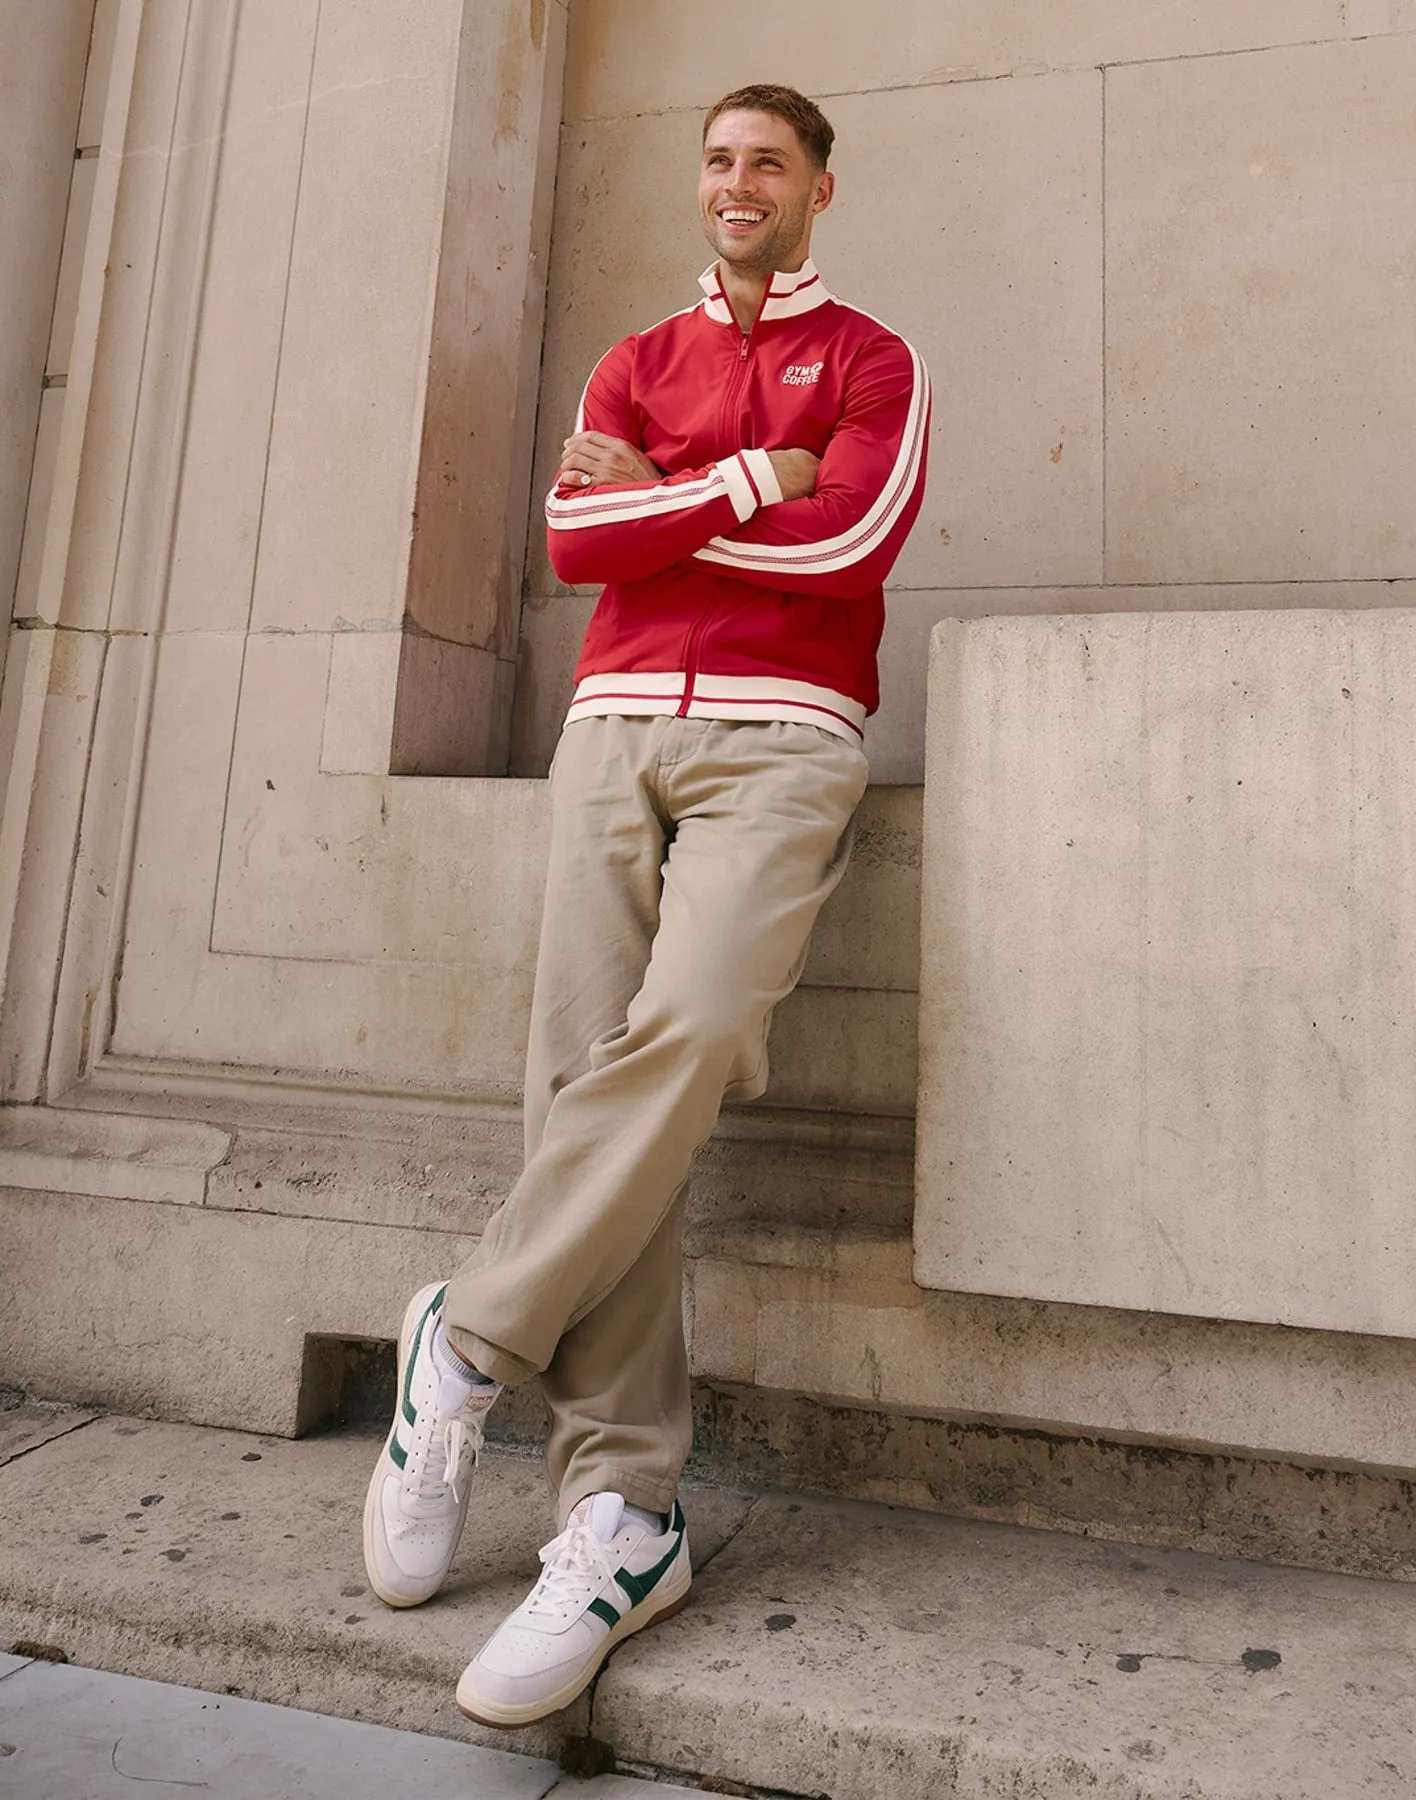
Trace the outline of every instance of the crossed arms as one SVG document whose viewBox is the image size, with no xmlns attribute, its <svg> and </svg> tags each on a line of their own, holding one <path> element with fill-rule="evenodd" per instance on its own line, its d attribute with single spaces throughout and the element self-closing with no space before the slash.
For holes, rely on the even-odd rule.
<svg viewBox="0 0 1416 1800">
<path fill-rule="evenodd" d="M 922 498 L 929 411 L 929 382 L 920 358 L 902 340 L 889 338 L 862 346 L 849 374 L 841 417 L 819 462 L 808 450 L 747 448 L 705 467 L 664 475 L 644 456 L 629 392 L 632 352 L 619 344 L 597 366 L 586 389 L 575 434 L 568 439 L 558 480 L 546 503 L 550 557 L 558 577 L 571 584 L 643 579 L 689 559 L 745 582 L 779 591 L 857 599 L 880 587 L 903 544 Z"/>
</svg>

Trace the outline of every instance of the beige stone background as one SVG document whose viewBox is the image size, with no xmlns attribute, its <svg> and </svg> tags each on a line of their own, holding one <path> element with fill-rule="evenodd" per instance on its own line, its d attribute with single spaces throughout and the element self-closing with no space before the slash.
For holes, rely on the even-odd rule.
<svg viewBox="0 0 1416 1800">
<path fill-rule="evenodd" d="M 1416 1469 L 1410 1167 L 1398 1107 L 1408 1041 L 1367 1011 L 1336 1040 L 1362 1104 L 1252 1006 L 1210 1032 L 1212 989 L 1171 986 L 1182 1029 L 1075 1068 L 1077 1045 L 1111 1042 L 1128 999 L 1160 965 L 1130 931 L 1139 883 L 1163 879 L 1176 918 L 1219 895 L 1238 921 L 1212 982 L 1266 968 L 1265 907 L 1320 868 L 1320 929 L 1388 946 L 1393 995 L 1408 1005 L 1413 922 L 1394 897 L 1413 825 L 1396 758 L 1354 762 L 1341 696 L 1353 615 L 1397 608 L 1365 653 L 1364 744 L 1397 743 L 1410 709 L 1402 621 L 1416 589 L 1413 489 L 1416 11 L 1407 0 L 1229 0 L 1143 10 L 1121 0 L 907 0 L 879 9 L 519 0 L 0 0 L 0 83 L 23 54 L 53 62 L 44 102 L 0 107 L 0 242 L 0 570 L 16 589 L 1 708 L 0 930 L 3 934 L 0 1375 L 263 1430 L 296 1428 L 307 1338 L 390 1336 L 408 1283 L 448 1266 L 511 1176 L 544 830 L 542 783 L 590 597 L 559 590 L 544 564 L 537 504 L 589 365 L 616 336 L 691 302 L 704 259 L 691 200 L 699 109 L 736 81 L 779 74 L 820 96 L 838 127 L 840 194 L 816 245 L 829 284 L 899 327 L 928 357 L 937 392 L 930 499 L 894 579 L 858 858 L 776 1029 L 766 1104 L 730 1118 L 699 1173 L 689 1285 L 695 1371 L 703 1378 L 822 1393 L 855 1406 L 1384 1468 Z M 1217 789 L 1189 839 L 1111 802 L 1182 774 L 1135 724 L 1136 658 L 1075 684 L 1103 614 L 1175 616 L 1177 708 L 1241 729 L 1219 706 L 1229 656 L 1327 696 L 1268 771 L 1281 805 L 1247 821 Z M 1132 1048 L 1184 1095 L 1215 1091 L 1230 1056 L 1321 1132 L 1298 1195 L 1264 1109 L 1178 1163 Z M 1050 837 L 1061 765 L 1093 799 L 1091 879 L 1059 885 Z M 1344 976 L 1319 954 L 1292 959 L 1293 1006 L 1342 1006 Z M 79 1264 L 96 1269 L 80 1335 L 45 1331 Z M 1080 931 L 1100 943 L 1107 981 L 1061 978 Z M 190 1356 L 197 1313 L 229 1350 L 219 1378 Z M 1311 857 L 1275 829 L 1320 795 Z M 1382 825 L 1351 892 L 1356 822 L 1369 801 Z M 1254 1252 L 1299 1218 L 1301 1259 Z M 1020 1142 L 1044 1181 L 996 1179 Z M 1376 1115 L 1391 1129 L 1365 1164 L 1349 1152 Z M 1293 691 L 1274 682 L 1261 718 L 1279 726 Z M 1242 1207 L 1248 1238 L 1213 1229 Z"/>
</svg>

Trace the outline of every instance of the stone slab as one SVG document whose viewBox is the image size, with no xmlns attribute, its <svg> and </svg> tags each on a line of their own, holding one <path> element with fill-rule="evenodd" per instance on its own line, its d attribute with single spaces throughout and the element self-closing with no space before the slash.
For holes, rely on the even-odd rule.
<svg viewBox="0 0 1416 1800">
<path fill-rule="evenodd" d="M 1416 37 L 1409 34 L 1110 70 L 1107 79 L 1107 577 L 1134 582 L 1397 578 L 1416 574 L 1416 519 L 1403 462 L 1416 391 L 1416 352 L 1402 309 L 1392 305 L 1416 253 L 1416 218 L 1404 195 L 1416 157 Z"/>
<path fill-rule="evenodd" d="M 1393 1001 L 1416 967 L 1410 697 L 1416 689 L 1416 613 L 1380 610 L 1015 619 L 943 624 L 935 631 L 926 840 L 916 1278 L 927 1287 L 1413 1339 L 1416 1331 L 1416 1113 L 1403 1077 L 1416 1055 L 1415 1024 Z"/>
<path fill-rule="evenodd" d="M 685 1497 L 695 1541 L 695 1600 L 681 1616 L 617 1652 L 587 1705 L 506 1747 L 541 1755 L 588 1728 L 625 1768 L 732 1792 L 727 1784 L 843 1800 L 926 1800 L 947 1792 L 971 1800 L 1407 1800 L 1416 1771 L 1416 1587 L 1286 1570 L 1180 1552 L 1145 1551 L 880 1507 L 769 1493 L 757 1498 L 692 1486 Z M 0 1638 L 50 1643 L 82 1664 L 208 1687 L 209 1699 L 263 1699 L 466 1739 L 480 1735 L 449 1706 L 451 1685 L 482 1630 L 529 1578 L 547 1514 L 533 1466 L 493 1455 L 479 1476 L 478 1513 L 448 1591 L 417 1613 L 391 1613 L 368 1599 L 360 1565 L 357 1510 L 375 1440 L 339 1436 L 294 1443 L 107 1418 L 0 1472 L 0 1501 L 16 1526 L 0 1548 Z M 611 1780 L 550 1790 L 593 1800 L 629 1800 L 642 1789 Z M 0 1689 L 31 1674 L 0 1662 Z"/>
<path fill-rule="evenodd" d="M 0 1470 L 0 1505 L 8 1522 L 0 1555 L 0 1643 L 31 1639 L 61 1648 L 73 1662 L 386 1725 L 546 1755 L 586 1728 L 586 1701 L 538 1729 L 511 1734 L 492 1733 L 461 1718 L 451 1698 L 461 1669 L 538 1574 L 537 1548 L 555 1533 L 554 1517 L 538 1462 L 490 1454 L 479 1474 L 474 1516 L 446 1587 L 435 1601 L 414 1611 L 385 1609 L 366 1589 L 361 1547 L 361 1508 L 379 1440 L 370 1434 L 316 1436 L 298 1442 L 109 1416 Z M 690 1537 L 696 1562 L 707 1562 L 741 1524 L 750 1502 L 732 1491 L 707 1490 L 690 1505 Z"/>
<path fill-rule="evenodd" d="M 1348 0 L 1346 11 L 1349 35 L 1355 36 L 1416 30 L 1416 0 Z"/>
<path fill-rule="evenodd" d="M 893 0 L 887 31 L 870 10 L 829 0 L 815 29 L 803 29 L 802 15 L 789 7 L 765 9 L 748 0 L 728 0 L 708 14 L 685 14 L 648 0 L 598 0 L 592 5 L 572 6 L 565 117 L 575 122 L 665 108 L 705 107 L 737 85 L 763 79 L 763 70 L 783 70 L 803 91 L 824 99 L 834 123 L 839 96 L 874 90 L 1035 74 L 1040 69 L 1179 57 L 1202 57 L 1256 46 L 1340 36 L 1344 25 L 1341 0 L 1203 0 L 1182 6 L 1136 6 L 1125 0 L 1074 0 L 1066 6 L 1040 6 L 1028 0 Z M 1408 0 L 1356 0 L 1357 6 L 1392 12 Z"/>
<path fill-rule="evenodd" d="M 98 1415 L 94 1412 L 72 1407 L 30 1402 L 11 1406 L 6 1403 L 7 1390 L 0 1389 L 0 1467 L 90 1422 Z"/>
<path fill-rule="evenodd" d="M 0 1682 L 0 1735 L 13 1750 L 0 1761 L 0 1794 L 47 1800 L 118 1800 L 141 1782 L 174 1794 L 180 1789 L 202 1789 L 228 1800 L 270 1800 L 297 1793 L 301 1800 L 385 1800 L 390 1791 L 454 1792 L 468 1800 L 541 1800 L 558 1786 L 558 1769 L 550 1762 L 233 1697 L 36 1660 Z"/>
<path fill-rule="evenodd" d="M 808 1502 L 769 1494 L 702 1578 L 675 1631 L 632 1644 L 611 1666 L 595 1694 L 595 1733 L 660 1768 L 708 1771 L 757 1787 L 859 1800 L 1035 1795 L 1056 1800 L 1406 1800 L 1416 1774 L 1416 1588 L 1211 1559 L 1184 1552 L 1144 1552 L 849 1503 Z"/>
<path fill-rule="evenodd" d="M 200 1122 L 145 1118 L 131 1113 L 107 1113 L 15 1106 L 0 1111 L 0 1187 L 181 1204 L 202 1205 L 210 1172 L 230 1153 L 230 1134 Z"/>
</svg>

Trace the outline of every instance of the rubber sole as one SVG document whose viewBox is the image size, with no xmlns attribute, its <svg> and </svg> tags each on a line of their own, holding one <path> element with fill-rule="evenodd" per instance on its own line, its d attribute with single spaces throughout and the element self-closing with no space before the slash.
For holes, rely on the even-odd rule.
<svg viewBox="0 0 1416 1800">
<path fill-rule="evenodd" d="M 498 1730 L 512 1730 L 539 1722 L 568 1707 L 588 1686 L 616 1648 L 631 1636 L 671 1618 L 683 1610 L 691 1596 L 691 1579 L 683 1590 L 646 1618 L 634 1621 L 632 1613 L 627 1615 L 607 1638 L 602 1653 L 590 1667 L 558 1693 L 532 1706 L 504 1709 L 495 1717 L 493 1707 L 478 1711 L 457 1700 L 458 1710 L 468 1719 L 485 1727 Z"/>
</svg>

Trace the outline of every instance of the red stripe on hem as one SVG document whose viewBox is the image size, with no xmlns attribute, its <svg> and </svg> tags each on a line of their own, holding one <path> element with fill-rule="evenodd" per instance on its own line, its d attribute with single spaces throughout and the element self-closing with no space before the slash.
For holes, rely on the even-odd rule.
<svg viewBox="0 0 1416 1800">
<path fill-rule="evenodd" d="M 764 503 L 761 491 L 744 456 L 738 452 L 737 460 L 745 475 L 752 491 L 758 508 L 761 509 Z"/>
<path fill-rule="evenodd" d="M 863 738 L 863 729 L 846 716 L 827 706 L 783 698 L 753 698 L 735 699 L 725 696 L 718 696 L 717 702 L 734 706 L 749 705 L 769 706 L 775 708 L 786 707 L 817 712 L 836 719 Z M 716 700 L 695 694 L 690 706 L 712 707 Z"/>
</svg>

